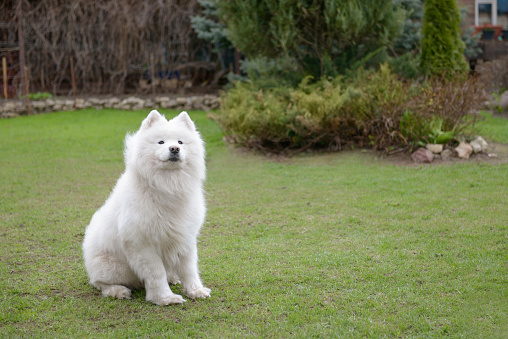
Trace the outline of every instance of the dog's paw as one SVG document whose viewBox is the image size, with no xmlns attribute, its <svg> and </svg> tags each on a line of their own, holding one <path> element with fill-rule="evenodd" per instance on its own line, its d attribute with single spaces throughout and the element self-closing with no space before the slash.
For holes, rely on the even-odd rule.
<svg viewBox="0 0 508 339">
<path fill-rule="evenodd" d="M 111 285 L 102 289 L 102 292 L 103 296 L 107 297 L 109 296 L 120 299 L 130 299 L 131 297 L 131 290 L 128 288 L 124 286 L 120 285 Z"/>
<path fill-rule="evenodd" d="M 185 291 L 186 296 L 193 299 L 200 298 L 205 298 L 210 297 L 211 289 L 204 287 L 199 287 L 189 291 Z"/>
<path fill-rule="evenodd" d="M 153 303 L 158 305 L 163 306 L 171 304 L 180 304 L 186 302 L 186 301 L 181 295 L 175 294 L 170 294 L 170 295 L 163 297 L 151 299 L 147 299 L 147 301 L 149 301 Z"/>
</svg>

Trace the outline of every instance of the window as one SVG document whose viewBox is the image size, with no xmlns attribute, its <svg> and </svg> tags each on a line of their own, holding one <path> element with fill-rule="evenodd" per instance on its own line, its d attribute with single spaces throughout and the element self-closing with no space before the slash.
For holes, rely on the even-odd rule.
<svg viewBox="0 0 508 339">
<path fill-rule="evenodd" d="M 503 27 L 503 29 L 508 29 L 508 0 L 475 0 L 475 25 L 491 24 L 495 25 L 499 25 Z"/>
</svg>

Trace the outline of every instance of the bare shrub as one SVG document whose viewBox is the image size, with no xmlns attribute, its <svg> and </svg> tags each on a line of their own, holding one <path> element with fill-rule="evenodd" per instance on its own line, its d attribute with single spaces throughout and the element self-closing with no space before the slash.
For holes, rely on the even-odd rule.
<svg viewBox="0 0 508 339">
<path fill-rule="evenodd" d="M 484 63 L 477 66 L 477 71 L 483 84 L 489 92 L 497 92 L 501 88 L 508 89 L 508 55 L 505 57 Z"/>
<path fill-rule="evenodd" d="M 198 51 L 203 45 L 197 40 L 190 23 L 190 16 L 198 14 L 200 10 L 199 4 L 196 0 L 182 1 L 178 0 L 152 1 L 122 0 L 118 1 L 98 0 L 51 0 L 29 1 L 25 0 L 23 5 L 24 11 L 24 25 L 26 45 L 26 59 L 31 72 L 32 83 L 41 88 L 47 88 L 54 92 L 70 83 L 70 56 L 74 57 L 74 64 L 77 86 L 85 92 L 124 92 L 126 84 L 132 76 L 134 83 L 148 71 L 152 62 L 156 71 L 174 70 L 180 64 L 196 60 Z M 15 6 L 14 2 L 8 2 L 2 5 L 2 20 L 13 20 Z"/>
</svg>

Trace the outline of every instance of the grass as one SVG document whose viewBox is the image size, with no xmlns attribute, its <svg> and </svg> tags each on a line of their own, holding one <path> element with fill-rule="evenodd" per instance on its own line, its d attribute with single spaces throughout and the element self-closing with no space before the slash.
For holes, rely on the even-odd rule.
<svg viewBox="0 0 508 339">
<path fill-rule="evenodd" d="M 481 135 L 485 135 L 491 140 L 498 142 L 508 144 L 508 119 L 503 118 L 494 116 L 492 113 L 486 113 L 482 115 L 485 119 L 485 122 L 480 125 L 479 131 Z"/>
<path fill-rule="evenodd" d="M 224 146 L 219 128 L 201 112 L 190 112 L 207 141 L 208 165 L 207 195 L 208 213 L 199 244 L 201 278 L 212 291 L 212 298 L 168 307 L 159 307 L 145 302 L 145 291 L 135 291 L 132 301 L 104 298 L 88 284 L 81 257 L 81 244 L 85 228 L 96 209 L 102 205 L 123 169 L 122 146 L 125 132 L 136 130 L 147 112 L 135 112 L 82 110 L 0 120 L 0 337 L 225 337 L 436 337 L 499 338 L 508 336 L 508 189 L 508 164 L 492 165 L 466 162 L 437 166 L 397 166 L 368 153 L 354 152 L 302 156 L 282 161 L 246 153 Z M 493 132 L 481 135 L 500 141 L 508 137 L 508 128 L 499 128 L 502 119 L 491 117 L 482 123 Z M 181 294 L 181 286 L 172 289 Z M 177 112 L 165 111 L 169 117 Z"/>
</svg>

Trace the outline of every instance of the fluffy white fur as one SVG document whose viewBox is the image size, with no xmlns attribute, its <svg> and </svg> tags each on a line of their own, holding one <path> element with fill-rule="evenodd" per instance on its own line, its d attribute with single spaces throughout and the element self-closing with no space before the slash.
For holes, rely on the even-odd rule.
<svg viewBox="0 0 508 339">
<path fill-rule="evenodd" d="M 124 153 L 126 169 L 106 202 L 93 216 L 86 232 L 83 244 L 84 262 L 92 285 L 101 290 L 103 295 L 122 299 L 131 297 L 131 289 L 144 287 L 146 291 L 146 300 L 161 305 L 185 302 L 182 296 L 172 293 L 169 283 L 182 283 L 184 294 L 192 299 L 210 297 L 210 289 L 203 286 L 198 273 L 197 237 L 204 220 L 206 210 L 203 189 L 203 182 L 205 178 L 204 143 L 186 111 L 169 121 L 154 110 L 149 114 L 135 134 L 126 136 Z"/>
</svg>

